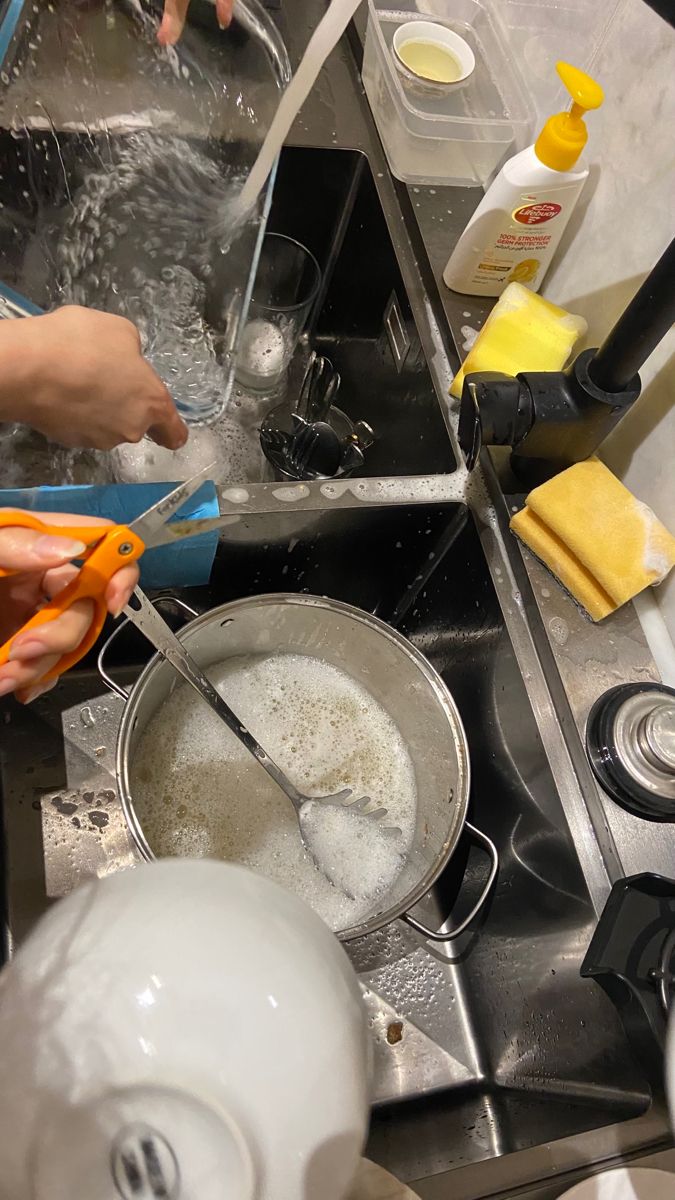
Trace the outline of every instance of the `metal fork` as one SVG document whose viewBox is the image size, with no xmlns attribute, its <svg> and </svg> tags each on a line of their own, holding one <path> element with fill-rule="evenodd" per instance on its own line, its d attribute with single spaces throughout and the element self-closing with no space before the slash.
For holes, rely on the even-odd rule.
<svg viewBox="0 0 675 1200">
<path fill-rule="evenodd" d="M 353 791 L 350 787 L 326 796 L 311 796 L 301 792 L 274 761 L 224 700 L 140 588 L 136 589 L 124 611 L 127 616 L 171 665 L 210 706 L 287 796 L 295 809 L 301 839 L 316 865 L 330 878 L 326 864 L 319 862 L 300 825 L 300 811 L 307 802 L 314 801 L 333 806 L 346 808 L 356 816 L 379 820 L 386 816 L 387 809 L 380 806 L 372 807 L 372 799 L 366 795 L 352 799 Z"/>
<path fill-rule="evenodd" d="M 289 464 L 299 475 L 303 474 L 319 438 L 319 434 L 312 424 L 303 423 L 302 427 L 289 439 L 287 454 Z"/>
</svg>

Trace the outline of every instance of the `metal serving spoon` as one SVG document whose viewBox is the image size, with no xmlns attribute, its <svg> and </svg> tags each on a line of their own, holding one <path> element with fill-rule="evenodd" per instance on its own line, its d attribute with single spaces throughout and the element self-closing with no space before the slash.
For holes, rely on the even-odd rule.
<svg viewBox="0 0 675 1200">
<path fill-rule="evenodd" d="M 317 866 L 329 880 L 337 885 L 337 881 L 331 878 L 330 865 L 317 856 L 300 819 L 301 810 L 310 801 L 345 809 L 358 817 L 381 820 L 388 811 L 380 806 L 372 807 L 372 799 L 366 795 L 353 799 L 353 789 L 346 788 L 334 794 L 323 796 L 310 796 L 299 791 L 227 704 L 140 588 L 136 589 L 124 611 L 133 624 L 139 629 L 155 648 L 209 705 L 283 791 L 294 807 L 303 844 Z"/>
</svg>

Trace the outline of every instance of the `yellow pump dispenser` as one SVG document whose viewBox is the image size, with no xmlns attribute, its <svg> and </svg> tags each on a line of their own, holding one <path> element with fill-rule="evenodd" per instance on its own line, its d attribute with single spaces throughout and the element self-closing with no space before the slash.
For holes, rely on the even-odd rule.
<svg viewBox="0 0 675 1200">
<path fill-rule="evenodd" d="M 454 248 L 443 273 L 444 282 L 451 289 L 469 295 L 499 296 L 512 284 L 526 284 L 530 291 L 537 291 L 556 250 L 589 173 L 588 166 L 577 162 L 588 138 L 584 117 L 586 111 L 600 106 L 604 98 L 602 87 L 586 74 L 568 63 L 557 62 L 557 71 L 573 100 L 570 111 L 556 113 L 547 120 L 536 141 L 507 160 L 488 189 Z"/>
<path fill-rule="evenodd" d="M 586 111 L 599 108 L 604 99 L 604 92 L 600 85 L 584 72 L 568 63 L 558 62 L 555 67 L 572 99 L 571 110 L 552 115 L 546 122 L 534 145 L 535 154 L 543 164 L 557 171 L 568 171 L 573 167 L 584 148 L 588 137 L 587 129 L 583 118 Z"/>
</svg>

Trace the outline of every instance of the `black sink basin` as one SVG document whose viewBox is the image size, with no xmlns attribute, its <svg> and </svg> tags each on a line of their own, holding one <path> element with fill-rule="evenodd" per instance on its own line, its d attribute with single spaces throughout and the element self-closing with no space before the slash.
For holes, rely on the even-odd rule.
<svg viewBox="0 0 675 1200">
<path fill-rule="evenodd" d="M 315 254 L 323 271 L 323 285 L 308 331 L 299 349 L 291 386 L 297 386 L 308 345 L 328 356 L 343 377 L 337 403 L 354 421 L 365 420 L 374 430 L 375 442 L 367 452 L 364 476 L 432 474 L 455 470 L 455 463 L 440 404 L 431 380 L 367 158 L 357 151 L 285 147 L 282 153 L 268 229 L 298 238 Z M 17 138 L 0 129 L 0 154 L 4 163 L 0 189 L 0 279 L 45 309 L 62 302 L 60 264 L 53 252 L 70 212 L 70 195 L 76 195 L 82 180 L 111 156 L 104 139 L 73 133 L 59 134 L 57 155 L 52 137 L 26 132 Z M 254 252 L 249 230 L 241 246 L 235 243 L 228 256 L 237 255 L 237 277 L 245 277 L 245 264 Z M 115 310 L 120 304 L 113 292 L 87 294 L 87 278 L 78 284 L 88 302 Z M 135 267 L 138 246 L 114 250 L 123 279 Z M 220 147 L 196 143 L 207 156 L 218 157 Z M 244 421 L 247 402 L 234 395 Z M 118 149 L 126 141 L 123 134 L 110 138 Z M 68 186 L 64 182 L 61 159 L 67 163 Z M 60 481 L 35 477 L 31 483 Z"/>
<path fill-rule="evenodd" d="M 324 273 L 323 291 L 311 328 L 312 345 L 331 359 L 343 377 L 338 404 L 354 420 L 363 419 L 372 425 L 378 439 L 367 454 L 365 476 L 406 475 L 452 471 L 456 466 L 378 196 L 366 156 L 356 151 L 286 147 L 282 153 L 268 229 L 294 237 L 309 247 L 316 256 Z"/>
</svg>

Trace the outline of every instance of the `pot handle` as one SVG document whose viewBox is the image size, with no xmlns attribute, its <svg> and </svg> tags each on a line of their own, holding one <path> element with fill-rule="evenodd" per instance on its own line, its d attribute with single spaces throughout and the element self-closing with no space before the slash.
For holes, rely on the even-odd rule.
<svg viewBox="0 0 675 1200">
<path fill-rule="evenodd" d="M 465 831 L 484 849 L 489 856 L 491 861 L 490 869 L 486 883 L 475 905 L 458 927 L 448 932 L 431 930 L 408 913 L 402 914 L 402 919 L 415 930 L 431 941 L 438 942 L 452 941 L 464 933 L 485 904 L 495 882 L 499 865 L 499 858 L 497 848 L 493 842 L 487 835 L 467 821 L 464 827 Z"/>
<path fill-rule="evenodd" d="M 115 693 L 122 699 L 126 701 L 130 694 L 116 682 L 109 673 L 105 665 L 105 657 L 119 634 L 129 623 L 129 618 L 125 617 L 113 630 L 103 645 L 97 657 L 97 669 L 102 679 L 111 691 Z M 199 615 L 197 611 L 183 601 L 171 595 L 160 595 L 154 599 L 153 604 L 158 605 L 169 602 L 178 608 L 182 610 L 188 620 L 194 619 Z"/>
</svg>

